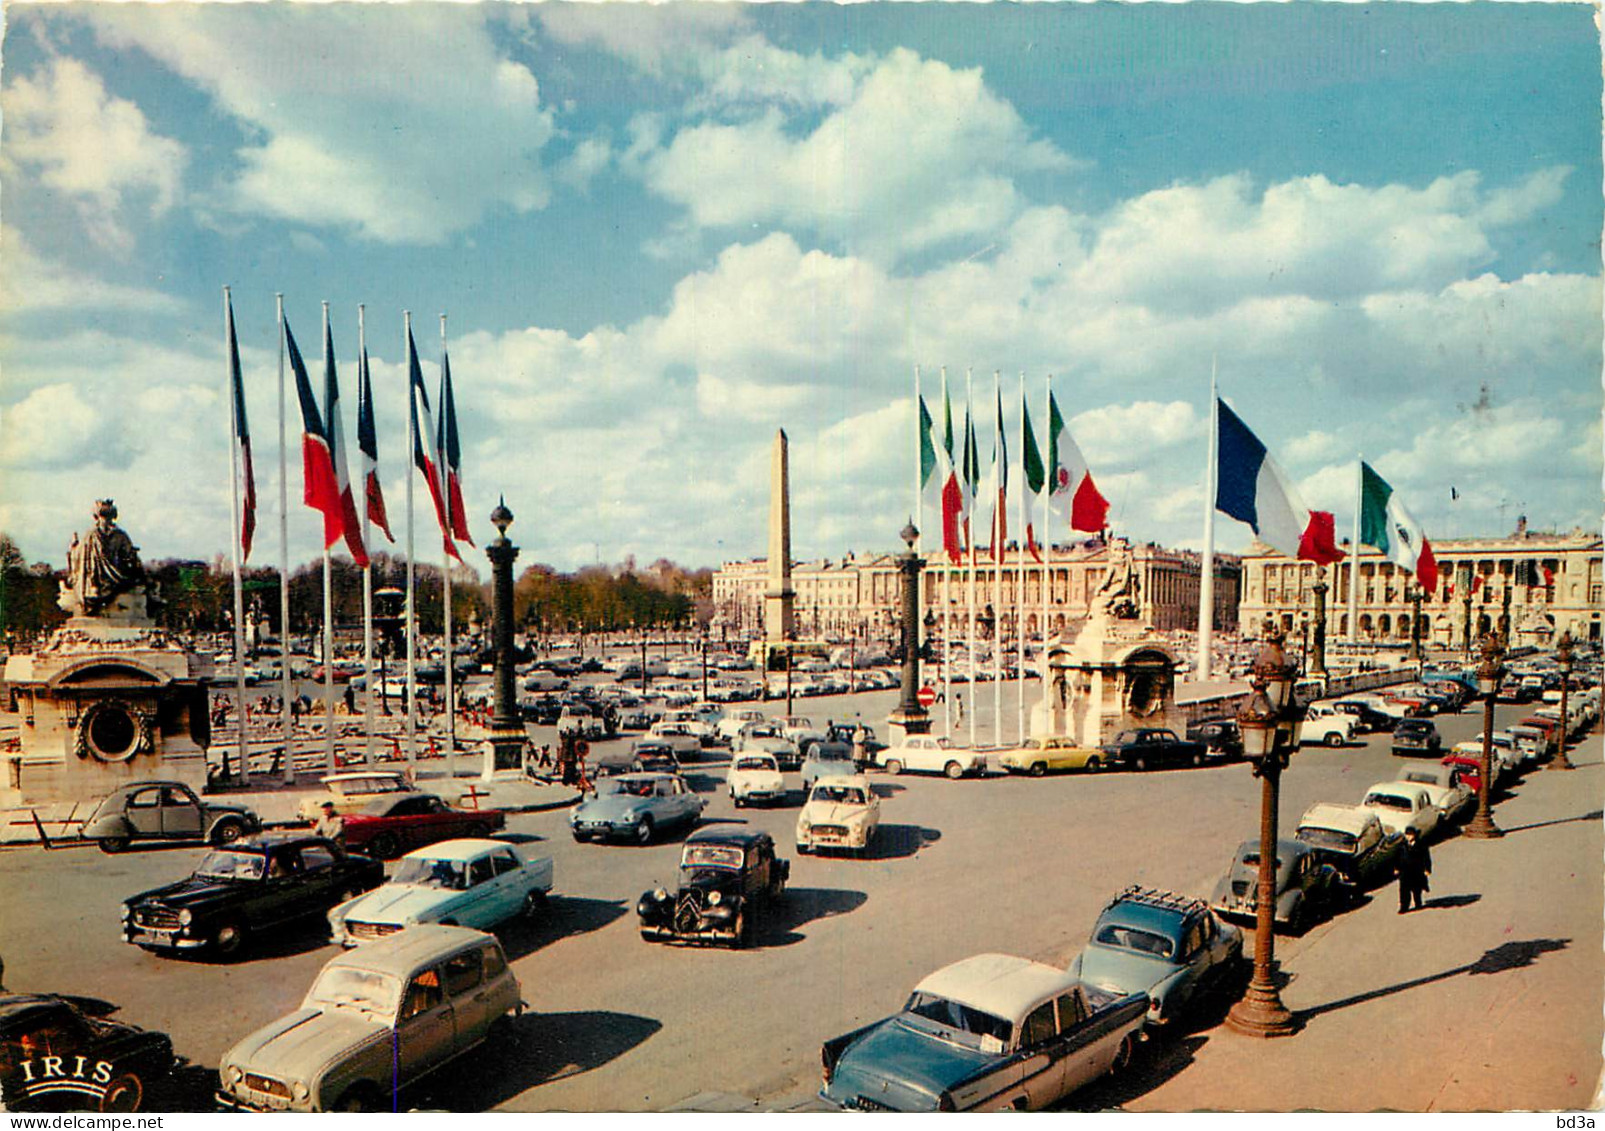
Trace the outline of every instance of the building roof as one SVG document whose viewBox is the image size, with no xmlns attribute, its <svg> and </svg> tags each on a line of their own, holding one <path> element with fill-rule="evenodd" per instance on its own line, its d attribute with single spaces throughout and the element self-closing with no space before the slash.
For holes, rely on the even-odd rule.
<svg viewBox="0 0 1605 1131">
<path fill-rule="evenodd" d="M 976 1008 L 1010 1021 L 1019 1021 L 1030 1008 L 1045 998 L 1065 992 L 1077 984 L 1077 980 L 1064 970 L 1018 957 L 996 953 L 987 953 L 961 960 L 930 974 L 916 986 L 916 991 L 932 994 Z"/>
</svg>

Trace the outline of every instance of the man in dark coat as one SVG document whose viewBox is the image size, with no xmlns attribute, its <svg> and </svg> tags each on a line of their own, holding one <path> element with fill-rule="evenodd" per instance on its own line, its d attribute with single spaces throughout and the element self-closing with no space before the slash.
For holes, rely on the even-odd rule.
<svg viewBox="0 0 1605 1131">
<path fill-rule="evenodd" d="M 1426 845 L 1421 843 L 1416 829 L 1411 828 L 1406 830 L 1404 843 L 1399 860 L 1399 914 L 1413 909 L 1420 909 L 1423 904 L 1423 895 L 1429 888 L 1428 877 L 1432 869 L 1430 853 Z"/>
</svg>

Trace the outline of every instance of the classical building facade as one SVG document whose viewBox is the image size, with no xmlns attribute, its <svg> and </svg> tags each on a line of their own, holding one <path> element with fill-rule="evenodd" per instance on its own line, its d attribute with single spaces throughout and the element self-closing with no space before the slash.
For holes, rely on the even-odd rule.
<svg viewBox="0 0 1605 1131">
<path fill-rule="evenodd" d="M 974 571 L 976 608 L 984 639 L 996 629 L 1012 640 L 1020 622 L 1028 638 L 1040 638 L 1045 615 L 1050 635 L 1080 625 L 1107 572 L 1108 548 L 1093 541 L 1051 548 L 1043 563 L 1013 544 L 996 565 L 980 554 Z M 849 556 L 845 559 L 798 563 L 791 569 L 797 635 L 812 639 L 892 640 L 900 601 L 895 555 Z M 1140 585 L 1141 623 L 1159 630 L 1196 630 L 1201 555 L 1149 545 L 1132 547 L 1133 566 Z M 759 630 L 768 569 L 765 559 L 726 563 L 713 577 L 715 621 L 730 634 L 753 635 Z M 950 564 L 944 555 L 925 553 L 921 600 L 939 636 L 944 606 L 955 620 L 969 617 L 971 567 Z M 1221 632 L 1237 630 L 1240 566 L 1234 555 L 1215 556 L 1216 629 Z M 1044 610 L 1044 575 L 1048 584 Z"/>
<path fill-rule="evenodd" d="M 1422 640 L 1440 647 L 1463 647 L 1471 641 L 1490 631 L 1512 632 L 1515 644 L 1546 645 L 1566 630 L 1576 639 L 1601 639 L 1602 539 L 1579 530 L 1566 534 L 1532 532 L 1521 526 L 1510 537 L 1434 541 L 1440 576 L 1436 592 L 1423 596 L 1420 609 Z M 1412 576 L 1382 558 L 1381 552 L 1363 547 L 1358 562 L 1357 608 L 1352 633 L 1348 605 L 1351 565 L 1348 560 L 1326 567 L 1291 560 L 1261 546 L 1242 558 L 1243 595 L 1239 615 L 1246 633 L 1257 632 L 1268 617 L 1296 635 L 1314 614 L 1313 582 L 1322 578 L 1328 583 L 1328 634 L 1333 640 L 1385 644 L 1409 643 L 1414 612 Z"/>
</svg>

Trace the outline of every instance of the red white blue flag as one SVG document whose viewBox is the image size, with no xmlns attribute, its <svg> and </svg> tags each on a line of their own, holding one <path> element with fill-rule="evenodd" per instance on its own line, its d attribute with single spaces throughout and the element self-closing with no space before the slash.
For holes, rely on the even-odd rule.
<svg viewBox="0 0 1605 1131">
<path fill-rule="evenodd" d="M 407 339 L 407 361 L 409 373 L 409 405 L 413 438 L 413 464 L 423 476 L 428 486 L 442 534 L 445 552 L 458 560 L 462 560 L 452 538 L 451 527 L 441 489 L 440 464 L 435 424 L 424 384 L 415 344 L 409 328 Z"/>
<path fill-rule="evenodd" d="M 452 536 L 458 541 L 474 546 L 468 527 L 461 483 L 461 454 L 449 358 L 443 349 L 442 358 L 439 429 L 436 449 L 443 460 L 446 492 Z"/>
<path fill-rule="evenodd" d="M 368 518 L 383 531 L 392 543 L 396 540 L 388 525 L 388 519 L 378 473 L 378 455 L 368 355 L 365 349 L 361 353 L 358 374 L 359 387 L 358 422 L 358 445 L 362 455 L 365 504 Z"/>
<path fill-rule="evenodd" d="M 231 298 L 226 299 L 226 332 L 232 396 L 233 439 L 238 449 L 242 469 L 244 490 L 239 533 L 242 562 L 248 559 L 254 535 L 256 499 L 250 437 L 248 427 L 241 369 Z"/>
<path fill-rule="evenodd" d="M 1219 511 L 1251 526 L 1259 540 L 1289 557 L 1325 564 L 1343 560 L 1346 554 L 1336 546 L 1332 513 L 1307 509 L 1296 489 L 1262 443 L 1223 401 L 1217 401 L 1218 444 L 1217 489 L 1214 503 Z"/>
<path fill-rule="evenodd" d="M 324 420 L 335 489 L 339 502 L 340 528 L 331 535 L 326 518 L 325 533 L 326 546 L 331 546 L 342 532 L 348 549 L 357 566 L 364 567 L 368 564 L 368 557 L 362 537 L 360 522 L 347 470 L 346 447 L 343 435 L 342 414 L 340 410 L 337 374 L 329 321 L 325 316 L 324 328 L 325 405 Z"/>
<path fill-rule="evenodd" d="M 325 549 L 341 537 L 344 527 L 340 495 L 331 457 L 331 444 L 308 375 L 304 361 L 286 318 L 283 324 L 288 357 L 294 376 L 297 396 L 303 420 L 302 452 L 303 456 L 303 502 L 323 514 Z"/>
</svg>

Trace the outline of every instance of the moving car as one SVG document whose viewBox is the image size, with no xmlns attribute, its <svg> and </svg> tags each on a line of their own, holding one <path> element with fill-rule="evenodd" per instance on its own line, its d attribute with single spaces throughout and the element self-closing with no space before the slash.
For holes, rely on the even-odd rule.
<svg viewBox="0 0 1605 1131">
<path fill-rule="evenodd" d="M 1296 828 L 1295 839 L 1313 848 L 1322 862 L 1332 864 L 1348 883 L 1363 891 L 1387 882 L 1397 874 L 1398 857 L 1403 843 L 1403 836 L 1385 829 L 1376 813 L 1358 806 L 1327 803 L 1317 803 L 1305 812 Z"/>
<path fill-rule="evenodd" d="M 823 1074 L 822 1100 L 844 1109 L 907 1112 L 1033 1110 L 1047 1107 L 1107 1073 L 1122 1071 L 1130 1062 L 1148 1005 L 1143 994 L 1115 994 L 1081 982 L 1066 971 L 1018 957 L 993 953 L 966 958 L 930 974 L 917 985 L 899 1013 L 825 1042 L 821 1050 Z"/>
<path fill-rule="evenodd" d="M 105 1019 L 87 1000 L 48 994 L 0 994 L 0 1091 L 6 1112 L 78 1111 L 133 1112 L 142 1109 L 149 1086 L 165 1077 L 175 1064 L 172 1043 L 168 1035 Z"/>
<path fill-rule="evenodd" d="M 835 741 L 812 744 L 801 768 L 803 787 L 808 791 L 821 777 L 852 776 L 858 772 L 852 746 Z"/>
<path fill-rule="evenodd" d="M 732 708 L 725 711 L 722 717 L 715 726 L 716 737 L 728 744 L 734 744 L 741 735 L 743 729 L 748 723 L 761 722 L 765 717 L 761 710 L 754 708 Z"/>
<path fill-rule="evenodd" d="M 628 773 L 597 782 L 592 793 L 573 810 L 570 817 L 571 833 L 576 841 L 626 839 L 642 844 L 650 843 L 658 830 L 677 826 L 692 827 L 700 820 L 705 803 L 679 776 L 667 774 Z"/>
<path fill-rule="evenodd" d="M 399 1091 L 480 1045 L 502 1020 L 522 1011 L 521 991 L 499 942 L 491 935 L 461 927 L 427 924 L 339 955 L 324 966 L 298 1009 L 244 1037 L 225 1053 L 220 1061 L 218 1103 L 226 1108 L 266 1111 L 394 1111 Z"/>
<path fill-rule="evenodd" d="M 644 893 L 636 904 L 642 938 L 651 941 L 705 941 L 747 946 L 757 938 L 760 920 L 768 907 L 782 896 L 789 877 L 789 862 L 776 856 L 773 839 L 766 833 L 737 828 L 706 829 L 688 838 L 682 850 L 677 891 L 671 892 L 661 887 Z"/>
<path fill-rule="evenodd" d="M 1361 806 L 1375 812 L 1385 828 L 1392 832 L 1401 834 L 1413 827 L 1424 843 L 1436 829 L 1439 822 L 1439 814 L 1423 787 L 1408 782 L 1394 781 L 1374 784 L 1367 792 Z"/>
<path fill-rule="evenodd" d="M 1004 751 L 999 757 L 999 763 L 1003 769 L 1011 773 L 1025 773 L 1038 778 L 1051 771 L 1085 770 L 1096 772 L 1101 766 L 1101 752 L 1094 748 L 1081 747 L 1073 739 L 1060 737 L 1038 737 L 1028 739 L 1018 747 Z"/>
<path fill-rule="evenodd" d="M 796 770 L 800 768 L 802 756 L 796 744 L 784 736 L 778 723 L 765 720 L 744 725 L 732 747 L 733 753 L 768 753 L 775 757 L 782 769 Z"/>
<path fill-rule="evenodd" d="M 1352 891 L 1332 865 L 1321 861 L 1310 847 L 1296 840 L 1277 840 L 1274 927 L 1301 934 L 1321 917 L 1349 899 Z M 1219 882 L 1210 905 L 1223 918 L 1240 918 L 1253 922 L 1257 917 L 1260 856 L 1259 839 L 1255 838 L 1238 845 L 1229 873 Z"/>
<path fill-rule="evenodd" d="M 810 791 L 798 819 L 796 830 L 796 846 L 799 854 L 838 849 L 864 853 L 878 830 L 880 814 L 880 800 L 866 778 L 861 775 L 821 777 Z"/>
<path fill-rule="evenodd" d="M 1356 733 L 1367 733 L 1391 731 L 1398 721 L 1397 717 L 1381 710 L 1372 703 L 1362 699 L 1349 697 L 1330 702 L 1333 709 L 1345 713 L 1356 720 Z"/>
<path fill-rule="evenodd" d="M 646 741 L 667 746 L 681 762 L 700 760 L 704 741 L 698 731 L 699 723 L 695 726 L 689 723 L 665 720 L 654 723 L 647 732 Z"/>
<path fill-rule="evenodd" d="M 381 863 L 363 856 L 350 855 L 332 841 L 302 833 L 266 833 L 209 851 L 189 878 L 129 897 L 121 908 L 123 940 L 147 950 L 206 950 L 225 959 L 241 951 L 249 937 L 298 921 L 325 915 L 331 908 L 379 885 L 385 879 Z"/>
<path fill-rule="evenodd" d="M 628 772 L 647 773 L 668 773 L 678 775 L 682 772 L 682 767 L 672 748 L 654 741 L 635 743 Z"/>
<path fill-rule="evenodd" d="M 1176 1019 L 1206 991 L 1230 977 L 1241 967 L 1243 934 L 1236 926 L 1220 921 L 1203 900 L 1133 885 L 1116 895 L 1104 908 L 1094 926 L 1089 943 L 1070 964 L 1070 975 L 1115 994 L 1140 994 L 1147 1004 L 1145 1019 L 1150 1026 L 1161 1026 Z"/>
<path fill-rule="evenodd" d="M 784 801 L 787 791 L 779 765 L 774 756 L 766 753 L 742 753 L 734 756 L 727 777 L 727 786 L 730 799 L 736 808 L 749 804 Z"/>
<path fill-rule="evenodd" d="M 494 840 L 463 839 L 447 841 L 406 854 L 398 863 L 390 879 L 378 887 L 332 909 L 328 914 L 333 940 L 347 947 L 387 936 L 422 923 L 443 923 L 487 930 L 521 914 L 534 918 L 544 906 L 553 884 L 553 861 L 528 847 Z"/>
<path fill-rule="evenodd" d="M 1205 745 L 1207 757 L 1220 761 L 1234 761 L 1242 757 L 1242 743 L 1240 730 L 1235 719 L 1207 719 L 1190 724 L 1185 735 L 1189 740 L 1201 742 Z"/>
<path fill-rule="evenodd" d="M 1185 765 L 1200 766 L 1206 759 L 1206 750 L 1202 742 L 1182 740 L 1171 730 L 1160 728 L 1137 728 L 1119 732 L 1112 741 L 1102 747 L 1105 764 L 1139 771 Z"/>
<path fill-rule="evenodd" d="M 906 771 L 939 772 L 951 779 L 958 779 L 968 775 L 983 775 L 987 768 L 986 754 L 974 750 L 953 745 L 948 738 L 928 735 L 910 735 L 900 744 L 886 747 L 874 754 L 875 762 L 892 774 L 900 774 Z"/>
<path fill-rule="evenodd" d="M 1394 756 L 1407 757 L 1440 757 L 1442 740 L 1433 722 L 1427 719 L 1406 718 L 1399 721 L 1392 732 L 1391 752 Z"/>
<path fill-rule="evenodd" d="M 83 826 L 81 834 L 85 839 L 97 841 L 101 850 L 111 854 L 125 850 L 133 840 L 200 840 L 221 846 L 262 829 L 259 816 L 245 806 L 210 803 L 200 800 L 186 784 L 174 781 L 133 782 L 116 789 L 101 802 Z"/>
<path fill-rule="evenodd" d="M 348 849 L 366 852 L 381 859 L 391 859 L 410 849 L 457 837 L 484 837 L 505 827 L 505 814 L 498 810 L 459 809 L 450 807 L 436 794 L 421 792 L 382 795 L 370 801 L 358 811 L 343 818 L 345 844 Z"/>
<path fill-rule="evenodd" d="M 389 771 L 352 771 L 327 775 L 319 780 L 326 790 L 324 794 L 304 798 L 297 807 L 297 815 L 303 822 L 314 822 L 321 817 L 323 803 L 333 803 L 337 814 L 346 815 L 357 811 L 374 799 L 384 796 L 414 792 L 414 788 L 404 773 Z"/>
</svg>

